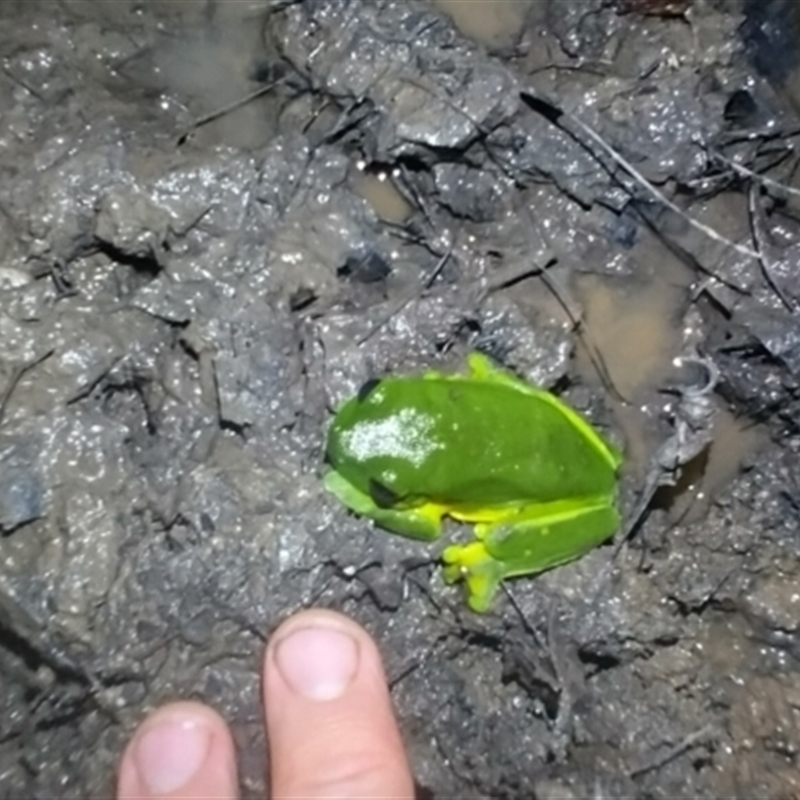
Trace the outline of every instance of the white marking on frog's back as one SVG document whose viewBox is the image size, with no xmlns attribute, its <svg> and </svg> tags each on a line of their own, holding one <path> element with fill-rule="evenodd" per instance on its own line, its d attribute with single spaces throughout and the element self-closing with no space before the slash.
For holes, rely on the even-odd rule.
<svg viewBox="0 0 800 800">
<path fill-rule="evenodd" d="M 444 448 L 444 444 L 431 434 L 435 424 L 434 418 L 413 408 L 404 408 L 381 420 L 365 420 L 358 423 L 349 430 L 342 433 L 342 446 L 349 456 L 358 461 L 383 457 L 398 458 L 420 467 L 433 452 Z"/>
</svg>

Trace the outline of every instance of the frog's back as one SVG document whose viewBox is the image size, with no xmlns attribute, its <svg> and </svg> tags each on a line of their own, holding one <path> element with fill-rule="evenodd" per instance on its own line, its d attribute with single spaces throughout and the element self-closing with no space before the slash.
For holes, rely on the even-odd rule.
<svg viewBox="0 0 800 800">
<path fill-rule="evenodd" d="M 611 453 L 593 431 L 589 437 L 575 425 L 575 414 L 553 397 L 533 389 L 529 394 L 495 382 L 445 377 L 441 378 L 389 378 L 366 385 L 358 395 L 342 407 L 332 425 L 328 441 L 328 457 L 336 469 L 364 491 L 374 493 L 376 485 L 389 497 L 408 503 L 423 499 L 460 507 L 498 506 L 590 496 L 613 491 L 615 480 Z"/>
</svg>

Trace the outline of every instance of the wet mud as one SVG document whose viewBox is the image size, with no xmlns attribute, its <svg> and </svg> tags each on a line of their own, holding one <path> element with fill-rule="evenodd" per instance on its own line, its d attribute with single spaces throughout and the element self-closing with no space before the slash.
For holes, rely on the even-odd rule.
<svg viewBox="0 0 800 800">
<path fill-rule="evenodd" d="M 9 2 L 0 9 L 0 797 L 109 796 L 117 754 L 145 711 L 176 696 L 204 699 L 230 719 L 240 751 L 243 797 L 263 796 L 266 759 L 259 715 L 258 664 L 267 635 L 288 613 L 313 604 L 344 610 L 378 635 L 421 797 L 800 797 L 800 477 L 800 222 L 795 153 L 798 131 L 796 12 L 792 3 L 640 0 L 556 0 L 522 3 L 392 0 L 254 0 L 250 2 Z M 516 579 L 485 616 L 468 611 L 460 588 L 443 584 L 437 561 L 441 548 L 388 535 L 347 512 L 322 490 L 324 437 L 333 409 L 368 379 L 392 373 L 459 369 L 473 348 L 567 399 L 627 453 L 620 495 L 630 535 L 540 577 Z M 444 539 L 467 535 L 453 523 Z"/>
</svg>

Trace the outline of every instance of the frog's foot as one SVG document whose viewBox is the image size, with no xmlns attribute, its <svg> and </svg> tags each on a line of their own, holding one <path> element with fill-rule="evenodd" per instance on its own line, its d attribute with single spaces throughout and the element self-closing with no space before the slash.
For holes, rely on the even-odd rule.
<svg viewBox="0 0 800 800">
<path fill-rule="evenodd" d="M 444 562 L 443 575 L 446 583 L 454 583 L 463 579 L 467 584 L 467 603 L 475 612 L 482 613 L 488 609 L 503 576 L 501 564 L 489 555 L 483 543 L 478 540 L 465 545 L 453 545 L 445 549 L 442 556 Z"/>
</svg>

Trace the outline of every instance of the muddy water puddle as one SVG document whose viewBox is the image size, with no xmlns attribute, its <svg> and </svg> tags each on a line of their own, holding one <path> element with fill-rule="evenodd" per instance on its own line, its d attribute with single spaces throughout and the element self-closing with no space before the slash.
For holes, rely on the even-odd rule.
<svg viewBox="0 0 800 800">
<path fill-rule="evenodd" d="M 583 310 L 583 334 L 576 349 L 575 364 L 579 374 L 590 384 L 606 383 L 608 401 L 617 429 L 622 433 L 626 455 L 626 472 L 641 481 L 660 440 L 658 417 L 666 414 L 670 399 L 664 391 L 686 384 L 687 378 L 681 356 L 695 332 L 682 321 L 690 304 L 695 274 L 653 237 L 645 234 L 636 248 L 636 277 L 584 274 L 576 276 L 574 286 Z M 660 492 L 660 502 L 669 509 L 671 520 L 690 522 L 701 520 L 713 500 L 769 440 L 765 429 L 737 417 L 719 401 L 711 445 L 682 470 L 677 486 Z M 733 218 L 730 198 L 702 209 L 705 219 L 727 222 L 725 233 L 733 236 L 745 217 Z"/>
<path fill-rule="evenodd" d="M 577 350 L 577 367 L 585 374 L 595 371 L 588 348 L 592 347 L 601 354 L 609 378 L 619 395 L 631 402 L 644 390 L 663 383 L 674 370 L 674 360 L 680 350 L 681 342 L 680 317 L 686 302 L 686 284 L 662 275 L 654 276 L 649 283 L 632 285 L 628 279 L 610 279 L 586 274 L 577 280 L 577 290 L 585 311 L 586 345 Z"/>
<path fill-rule="evenodd" d="M 677 359 L 683 345 L 684 337 L 681 321 L 688 305 L 693 273 L 651 237 L 645 237 L 635 250 L 636 278 L 627 275 L 609 276 L 582 274 L 575 277 L 575 290 L 583 311 L 583 333 L 576 348 L 575 363 L 579 375 L 590 385 L 605 384 L 615 423 L 622 432 L 625 443 L 627 469 L 634 475 L 643 476 L 650 458 L 658 444 L 653 405 L 658 390 L 675 381 L 679 374 Z"/>
<path fill-rule="evenodd" d="M 498 47 L 507 46 L 521 35 L 528 13 L 537 4 L 532 0 L 434 0 L 434 6 L 449 16 L 455 25 L 465 36 L 489 47 Z"/>
<path fill-rule="evenodd" d="M 393 224 L 401 224 L 412 214 L 412 208 L 397 188 L 393 180 L 392 173 L 384 169 L 370 170 L 363 163 L 358 162 L 350 174 L 350 183 L 354 190 L 367 201 L 380 219 Z"/>
<path fill-rule="evenodd" d="M 135 84 L 160 91 L 162 108 L 177 104 L 186 114 L 189 133 L 198 147 L 222 144 L 228 147 L 250 149 L 262 146 L 274 136 L 283 101 L 276 93 L 269 90 L 276 80 L 267 69 L 270 53 L 260 18 L 247 3 L 196 4 L 190 3 L 162 3 L 162 13 L 180 16 L 181 34 L 161 37 L 149 48 L 143 48 L 120 64 L 119 72 Z"/>
<path fill-rule="evenodd" d="M 770 442 L 767 428 L 736 416 L 729 409 L 719 408 L 714 423 L 713 438 L 709 446 L 688 464 L 684 467 L 676 486 L 660 488 L 656 504 L 666 509 L 671 522 L 688 524 L 702 521 L 707 514 L 710 504 Z"/>
</svg>

